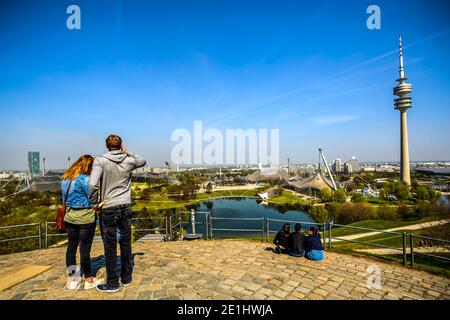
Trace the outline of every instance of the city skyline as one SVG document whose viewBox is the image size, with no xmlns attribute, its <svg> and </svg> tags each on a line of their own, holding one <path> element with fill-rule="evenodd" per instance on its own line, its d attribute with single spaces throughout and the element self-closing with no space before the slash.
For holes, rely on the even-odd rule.
<svg viewBox="0 0 450 320">
<path fill-rule="evenodd" d="M 410 162 L 450 160 L 449 120 L 450 81 L 447 76 L 450 70 L 450 24 L 447 1 L 432 1 L 428 3 L 379 1 L 382 17 L 381 31 L 366 28 L 366 4 L 354 0 L 343 7 L 333 0 L 320 5 L 287 1 L 283 3 L 217 2 L 214 7 L 203 1 L 151 3 L 114 1 L 109 4 L 79 0 L 82 18 L 82 30 L 67 31 L 65 5 L 52 1 L 36 4 L 19 1 L 12 3 L 2 3 L 0 9 L 0 39 L 7 49 L 0 52 L 0 67 L 3 71 L 0 81 L 0 134 L 2 138 L 1 170 L 25 169 L 27 151 L 36 150 L 45 158 L 47 169 L 65 168 L 69 155 L 73 160 L 85 153 L 100 155 L 104 150 L 104 138 L 111 133 L 120 134 L 130 149 L 144 156 L 152 167 L 162 166 L 170 158 L 171 132 L 178 128 L 192 129 L 194 120 L 202 120 L 206 126 L 224 131 L 228 128 L 280 128 L 280 162 L 290 157 L 291 163 L 312 163 L 316 161 L 318 148 L 322 147 L 329 159 L 350 159 L 354 154 L 362 162 L 399 161 L 400 137 L 397 112 L 392 108 L 392 89 L 398 74 L 398 36 L 402 35 L 408 76 L 414 85 L 414 108 L 408 112 Z"/>
</svg>

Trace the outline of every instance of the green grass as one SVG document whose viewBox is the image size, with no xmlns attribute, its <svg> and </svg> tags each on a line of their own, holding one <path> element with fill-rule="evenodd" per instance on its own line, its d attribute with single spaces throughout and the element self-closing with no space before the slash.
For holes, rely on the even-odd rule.
<svg viewBox="0 0 450 320">
<path fill-rule="evenodd" d="M 351 226 L 367 228 L 381 230 L 413 225 L 431 221 L 445 219 L 449 217 L 443 216 L 434 216 L 415 220 L 404 221 L 400 220 L 366 220 L 353 223 L 347 226 Z M 349 235 L 365 233 L 371 231 L 340 227 L 332 230 L 332 236 L 340 237 Z"/>
</svg>

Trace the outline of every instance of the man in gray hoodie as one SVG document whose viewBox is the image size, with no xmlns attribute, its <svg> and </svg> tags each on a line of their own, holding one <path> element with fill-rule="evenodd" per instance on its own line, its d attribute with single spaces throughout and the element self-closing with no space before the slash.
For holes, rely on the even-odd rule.
<svg viewBox="0 0 450 320">
<path fill-rule="evenodd" d="M 131 174 L 133 170 L 144 166 L 146 162 L 143 158 L 126 150 L 122 143 L 122 139 L 116 135 L 111 135 L 106 138 L 106 147 L 110 151 L 94 160 L 92 172 L 90 177 L 89 190 L 91 202 L 94 207 L 100 203 L 102 203 L 100 214 L 100 223 L 104 245 L 107 279 L 107 283 L 97 286 L 97 290 L 104 292 L 115 292 L 119 290 L 119 277 L 116 272 L 117 246 L 117 228 L 122 235 L 119 241 L 121 256 L 121 267 L 120 280 L 125 287 L 132 283 L 132 268 L 131 261 L 132 257 L 131 246 L 131 220 L 132 216 L 131 203 Z"/>
</svg>

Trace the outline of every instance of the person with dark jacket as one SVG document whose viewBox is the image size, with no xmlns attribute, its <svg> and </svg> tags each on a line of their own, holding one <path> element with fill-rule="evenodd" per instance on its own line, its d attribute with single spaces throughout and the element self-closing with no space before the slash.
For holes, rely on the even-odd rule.
<svg viewBox="0 0 450 320">
<path fill-rule="evenodd" d="M 273 243 L 277 246 L 276 251 L 279 253 L 288 253 L 289 251 L 289 247 L 288 240 L 290 233 L 290 225 L 289 223 L 285 223 L 282 228 L 276 235 L 273 241 Z"/>
<path fill-rule="evenodd" d="M 302 232 L 302 227 L 300 223 L 295 224 L 295 231 L 289 235 L 288 241 L 289 249 L 289 255 L 296 257 L 303 257 L 305 253 L 304 248 L 305 237 Z"/>
<path fill-rule="evenodd" d="M 308 232 L 308 237 L 306 238 L 305 245 L 305 250 L 306 252 L 305 257 L 311 260 L 318 261 L 324 259 L 324 252 L 320 236 L 318 233 L 318 229 L 315 227 L 311 227 Z"/>
</svg>

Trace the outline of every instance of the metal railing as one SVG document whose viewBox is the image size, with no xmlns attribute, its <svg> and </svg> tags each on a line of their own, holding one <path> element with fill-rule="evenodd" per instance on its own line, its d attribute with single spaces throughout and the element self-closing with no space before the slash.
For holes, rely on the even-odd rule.
<svg viewBox="0 0 450 320">
<path fill-rule="evenodd" d="M 225 217 L 214 217 L 210 216 L 210 224 L 211 236 L 212 238 L 213 231 L 218 231 L 239 232 L 261 232 L 261 237 L 262 241 L 264 241 L 265 235 L 265 226 L 264 228 L 265 222 L 265 218 L 261 217 L 262 218 L 237 218 L 239 217 L 234 218 L 230 217 L 231 218 Z M 214 228 L 213 226 L 213 222 L 214 220 L 221 221 L 229 220 L 236 221 L 260 221 L 261 224 L 261 228 Z"/>
<path fill-rule="evenodd" d="M 333 250 L 332 249 L 332 239 L 336 240 L 346 242 L 361 244 L 387 249 L 396 250 L 402 252 L 403 259 L 403 264 L 406 265 L 407 261 L 407 247 L 406 234 L 404 231 L 403 233 L 397 232 L 374 229 L 345 225 L 340 224 L 330 223 L 329 228 L 328 242 L 329 246 L 329 251 Z M 361 230 L 386 234 L 394 235 L 402 237 L 402 246 L 401 248 L 384 245 L 374 243 L 348 239 L 337 237 L 332 237 L 332 231 L 333 227 Z"/>
<path fill-rule="evenodd" d="M 450 245 L 450 241 L 448 240 L 434 238 L 432 237 L 416 235 L 412 232 L 410 235 L 410 265 L 414 267 L 415 259 L 415 254 L 418 254 L 436 259 L 441 261 L 450 262 L 450 257 L 443 256 L 425 252 L 415 251 L 415 247 L 414 244 L 416 239 L 424 241 L 429 241 L 430 246 L 423 246 L 423 248 L 437 248 L 435 249 L 444 248 L 443 253 L 445 254 L 447 249 Z M 447 244 L 447 246 L 434 246 L 432 242 L 437 242 L 441 244 Z M 434 253 L 436 252 L 431 251 Z"/>
<path fill-rule="evenodd" d="M 35 234 L 19 237 L 10 238 L 2 239 L 1 238 L 0 243 L 15 241 L 30 239 L 34 239 L 36 238 L 38 239 L 38 243 L 39 249 L 42 249 L 42 235 L 41 224 L 42 223 L 38 222 L 36 223 L 22 224 L 16 225 L 2 226 L 1 225 L 0 230 L 4 230 L 22 228 L 33 227 L 37 226 L 37 234 Z"/>
</svg>

